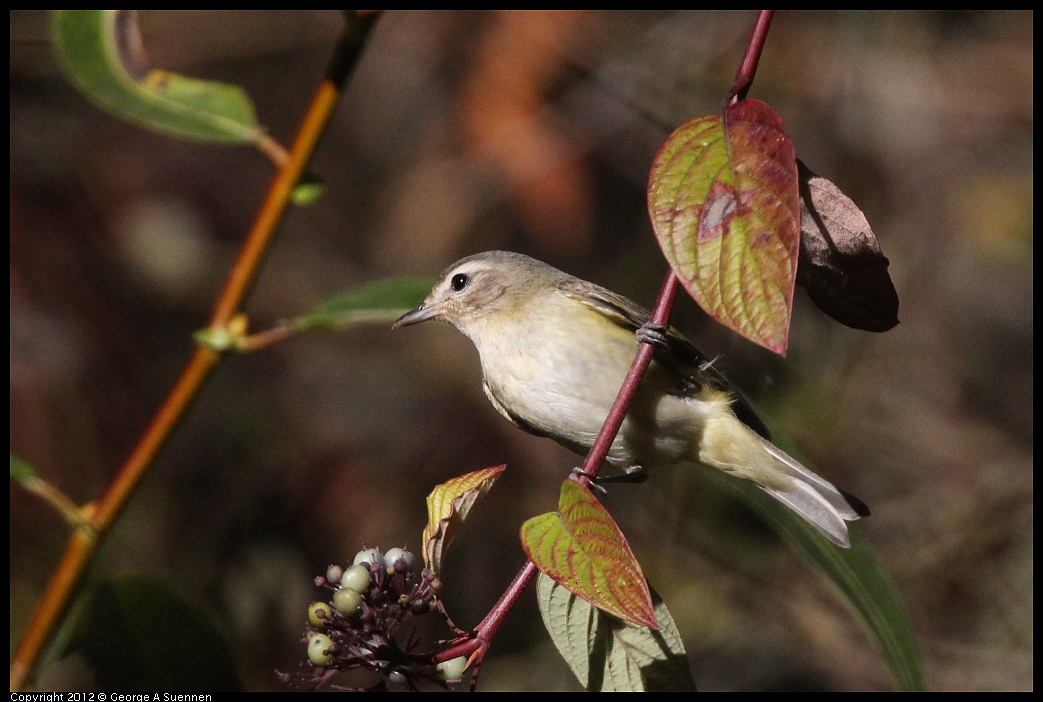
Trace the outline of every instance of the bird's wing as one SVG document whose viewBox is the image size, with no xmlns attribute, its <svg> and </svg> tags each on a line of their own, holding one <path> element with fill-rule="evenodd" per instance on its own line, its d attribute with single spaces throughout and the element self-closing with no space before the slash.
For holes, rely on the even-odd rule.
<svg viewBox="0 0 1043 702">
<path fill-rule="evenodd" d="M 667 347 L 656 346 L 654 358 L 660 364 L 673 371 L 680 380 L 676 394 L 683 396 L 695 396 L 706 386 L 729 393 L 734 399 L 732 409 L 741 421 L 763 437 L 770 440 L 770 432 L 745 399 L 695 346 L 675 328 L 670 327 L 666 333 Z M 619 326 L 633 332 L 648 322 L 651 316 L 650 312 L 627 298 L 602 287 L 570 277 L 560 282 L 558 288 L 564 295 L 591 308 Z"/>
</svg>

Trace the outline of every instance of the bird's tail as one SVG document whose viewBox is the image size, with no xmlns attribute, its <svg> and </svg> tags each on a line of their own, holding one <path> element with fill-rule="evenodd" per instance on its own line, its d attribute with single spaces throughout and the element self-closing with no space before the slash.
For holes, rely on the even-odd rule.
<svg viewBox="0 0 1043 702">
<path fill-rule="evenodd" d="M 699 460 L 706 464 L 750 481 L 784 504 L 814 526 L 833 543 L 846 548 L 850 546 L 847 523 L 868 515 L 868 511 L 860 501 L 844 494 L 829 482 L 806 468 L 794 459 L 743 424 L 733 416 L 710 419 L 707 423 L 699 451 Z"/>
</svg>

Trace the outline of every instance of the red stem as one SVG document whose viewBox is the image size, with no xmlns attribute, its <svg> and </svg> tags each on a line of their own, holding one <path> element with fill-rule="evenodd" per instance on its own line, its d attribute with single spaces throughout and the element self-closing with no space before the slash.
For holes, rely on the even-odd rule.
<svg viewBox="0 0 1043 702">
<path fill-rule="evenodd" d="M 625 417 L 638 386 L 652 359 L 654 347 L 649 341 L 643 341 L 598 436 L 583 464 L 583 474 L 577 479 L 586 486 L 599 472 Z M 471 638 L 436 654 L 432 660 L 440 662 L 460 656 L 476 654 L 478 665 L 507 615 L 513 609 L 521 594 L 536 577 L 538 569 L 528 560 L 511 584 L 481 623 L 476 627 Z M 744 56 L 732 87 L 725 101 L 725 105 L 744 99 L 752 83 L 774 11 L 762 10 L 759 14 Z M 675 273 L 671 268 L 665 278 L 649 323 L 666 328 L 680 283 Z"/>
<path fill-rule="evenodd" d="M 642 377 L 650 364 L 654 348 L 651 343 L 643 342 L 601 430 L 584 463 L 583 474 L 577 479 L 585 485 L 599 472 L 609 449 L 617 434 Z M 531 560 L 527 562 L 485 618 L 475 629 L 470 639 L 440 652 L 432 659 L 436 663 L 467 655 L 488 647 L 508 614 L 517 602 L 521 594 L 531 583 L 539 571 Z M 672 268 L 667 274 L 650 320 L 651 324 L 667 327 L 679 282 Z"/>
<path fill-rule="evenodd" d="M 583 465 L 583 474 L 577 479 L 585 485 L 589 485 L 590 480 L 597 476 L 625 417 L 639 384 L 651 361 L 655 349 L 651 343 L 643 341 L 602 428 Z M 666 276 L 650 320 L 650 324 L 666 327 L 669 321 L 669 316 L 677 293 L 678 279 L 672 268 Z"/>
<path fill-rule="evenodd" d="M 432 659 L 435 664 L 461 656 L 469 656 L 480 649 L 486 649 L 491 643 L 503 622 L 518 600 L 522 592 L 527 588 L 538 573 L 537 567 L 528 560 L 491 611 L 475 629 L 470 638 L 438 653 Z"/>
<path fill-rule="evenodd" d="M 760 10 L 744 56 L 742 60 L 734 82 L 725 100 L 725 106 L 731 105 L 745 98 L 753 81 L 774 12 L 773 10 Z"/>
</svg>

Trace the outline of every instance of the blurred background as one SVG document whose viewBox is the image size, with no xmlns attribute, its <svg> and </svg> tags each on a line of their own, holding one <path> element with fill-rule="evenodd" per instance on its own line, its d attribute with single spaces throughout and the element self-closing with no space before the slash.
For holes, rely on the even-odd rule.
<svg viewBox="0 0 1043 702">
<path fill-rule="evenodd" d="M 819 472 L 869 503 L 874 515 L 859 526 L 894 579 L 919 636 L 929 689 L 1028 690 L 1033 686 L 1032 434 L 1033 20 L 1031 12 L 779 12 L 751 93 L 777 109 L 809 168 L 834 181 L 863 208 L 881 243 L 901 300 L 899 327 L 881 335 L 847 329 L 824 317 L 798 289 L 788 356 L 780 359 L 714 324 L 686 298 L 673 317 Z M 246 307 L 255 330 L 302 311 L 342 288 L 391 275 L 438 272 L 462 255 L 495 248 L 522 251 L 651 306 L 666 270 L 648 222 L 645 191 L 652 156 L 674 127 L 720 108 L 756 17 L 753 12 L 426 12 L 389 13 L 380 20 L 311 170 L 328 186 L 325 198 L 287 218 Z M 364 546 L 420 548 L 425 496 L 439 481 L 505 462 L 509 470 L 447 556 L 444 600 L 458 625 L 476 625 L 524 561 L 516 533 L 525 518 L 554 509 L 561 478 L 580 460 L 550 441 L 527 436 L 497 415 L 481 392 L 477 353 L 445 324 L 396 331 L 384 325 L 302 336 L 222 363 L 105 544 L 90 578 L 140 572 L 163 579 L 218 622 L 247 689 L 282 689 L 274 670 L 293 670 L 304 658 L 305 605 L 323 594 L 311 580 Z M 256 150 L 195 144 L 152 133 L 102 113 L 71 87 L 56 67 L 44 11 L 12 11 L 11 18 L 10 159 L 10 449 L 82 504 L 101 495 L 185 364 L 275 170 Z M 745 513 L 681 476 L 664 474 L 639 487 L 612 489 L 608 499 L 647 574 L 675 614 L 700 689 L 878 690 L 893 686 L 881 655 L 828 583 Z M 245 86 L 272 136 L 289 144 L 343 25 L 338 11 L 153 12 L 140 16 L 146 47 L 154 66 Z M 15 646 L 68 537 L 61 518 L 33 496 L 11 487 L 11 642 Z M 579 689 L 549 641 L 528 592 L 483 666 L 480 689 Z M 73 656 L 43 669 L 38 689 L 83 690 L 96 687 L 87 663 Z"/>
</svg>

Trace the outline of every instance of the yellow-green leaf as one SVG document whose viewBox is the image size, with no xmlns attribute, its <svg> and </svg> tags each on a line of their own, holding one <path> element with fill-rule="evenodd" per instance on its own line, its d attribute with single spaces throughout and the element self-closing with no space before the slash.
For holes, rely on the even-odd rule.
<svg viewBox="0 0 1043 702">
<path fill-rule="evenodd" d="M 34 467 L 26 461 L 10 453 L 10 479 L 15 482 L 24 485 L 30 484 L 39 480 L 36 474 Z"/>
<path fill-rule="evenodd" d="M 681 636 L 666 606 L 656 593 L 652 592 L 655 616 L 661 627 L 657 630 L 631 624 L 606 614 L 541 572 L 537 584 L 537 599 L 544 623 L 555 645 L 583 686 L 590 691 L 694 691 L 695 687 Z"/>
<path fill-rule="evenodd" d="M 426 567 L 436 575 L 441 571 L 441 564 L 444 553 L 474 506 L 492 487 L 505 469 L 505 464 L 469 473 L 450 480 L 435 487 L 427 497 L 428 523 L 423 532 L 424 558 Z"/>
<path fill-rule="evenodd" d="M 253 143 L 264 134 L 257 122 L 252 102 L 242 89 L 233 85 L 195 79 L 165 71 L 152 69 L 145 65 L 135 10 L 55 10 L 52 15 L 52 30 L 56 53 L 66 74 L 85 95 L 105 110 L 160 132 L 195 140 L 235 143 Z"/>
<path fill-rule="evenodd" d="M 585 487 L 574 481 L 568 480 L 563 483 L 557 512 L 537 516 L 525 522 L 521 529 L 522 544 L 529 557 L 540 570 L 572 592 L 605 611 L 635 625 L 658 628 L 649 590 L 643 574 L 624 536 L 603 506 Z"/>
<path fill-rule="evenodd" d="M 660 246 L 687 291 L 712 317 L 755 342 L 781 354 L 786 350 L 800 239 L 800 215 L 795 150 L 779 116 L 764 102 L 746 99 L 726 108 L 723 114 L 701 117 L 680 127 L 665 142 L 653 164 L 649 185 L 649 211 Z"/>
<path fill-rule="evenodd" d="M 302 206 L 311 205 L 318 201 L 324 196 L 326 189 L 325 184 L 320 180 L 312 178 L 304 182 L 299 183 L 292 191 L 292 201 L 297 205 Z"/>
</svg>

